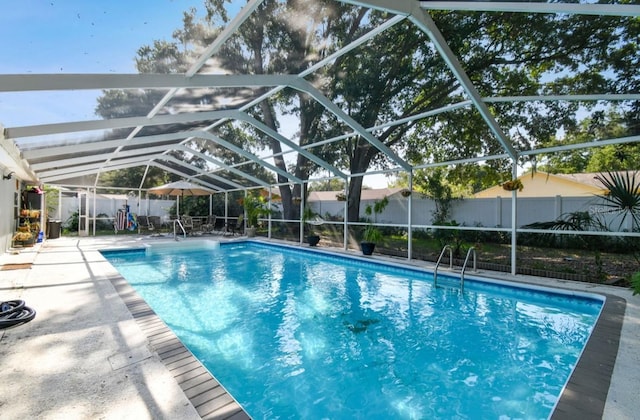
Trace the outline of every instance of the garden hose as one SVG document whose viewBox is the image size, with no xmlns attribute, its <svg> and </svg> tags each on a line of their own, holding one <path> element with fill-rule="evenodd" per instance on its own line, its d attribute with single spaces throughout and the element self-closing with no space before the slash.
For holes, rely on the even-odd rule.
<svg viewBox="0 0 640 420">
<path fill-rule="evenodd" d="M 0 302 L 0 329 L 3 329 L 15 326 L 31 321 L 36 316 L 36 311 L 29 307 L 25 306 L 25 302 L 22 300 L 12 300 L 8 301 Z"/>
</svg>

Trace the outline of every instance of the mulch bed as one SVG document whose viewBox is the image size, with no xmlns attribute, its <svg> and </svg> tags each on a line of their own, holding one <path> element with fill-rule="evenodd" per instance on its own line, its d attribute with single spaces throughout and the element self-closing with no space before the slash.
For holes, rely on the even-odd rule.
<svg viewBox="0 0 640 420">
<path fill-rule="evenodd" d="M 22 263 L 18 264 L 9 264 L 1 265 L 0 267 L 0 271 L 17 270 L 26 269 L 30 269 L 32 265 L 32 263 Z"/>
</svg>

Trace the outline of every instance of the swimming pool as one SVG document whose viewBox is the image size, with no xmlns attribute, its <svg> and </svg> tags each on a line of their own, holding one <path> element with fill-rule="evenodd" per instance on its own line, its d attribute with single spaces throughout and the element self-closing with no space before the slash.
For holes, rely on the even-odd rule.
<svg viewBox="0 0 640 420">
<path fill-rule="evenodd" d="M 603 304 L 598 300 L 516 288 L 470 280 L 462 294 L 456 281 L 439 277 L 439 287 L 434 288 L 432 277 L 416 270 L 324 255 L 315 252 L 247 242 L 221 245 L 219 249 L 191 249 L 181 253 L 133 251 L 103 253 L 127 280 L 253 417 L 312 418 L 499 418 L 547 418 L 582 350 Z"/>
</svg>

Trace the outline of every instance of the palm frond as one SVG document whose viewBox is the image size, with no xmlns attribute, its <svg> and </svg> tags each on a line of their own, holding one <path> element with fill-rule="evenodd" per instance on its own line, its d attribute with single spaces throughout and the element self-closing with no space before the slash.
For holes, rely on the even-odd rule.
<svg viewBox="0 0 640 420">
<path fill-rule="evenodd" d="M 599 181 L 607 191 L 604 195 L 599 195 L 605 202 L 603 205 L 613 211 L 618 212 L 623 216 L 619 227 L 621 227 L 628 216 L 632 218 L 635 227 L 640 226 L 640 183 L 636 176 L 628 171 L 624 173 L 607 171 L 594 177 Z"/>
</svg>

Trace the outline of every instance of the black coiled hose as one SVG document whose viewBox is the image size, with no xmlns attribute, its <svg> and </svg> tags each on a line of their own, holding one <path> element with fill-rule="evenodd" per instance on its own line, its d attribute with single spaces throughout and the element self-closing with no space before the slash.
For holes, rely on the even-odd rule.
<svg viewBox="0 0 640 420">
<path fill-rule="evenodd" d="M 0 302 L 0 329 L 3 329 L 15 326 L 31 321 L 36 316 L 36 311 L 29 307 L 25 306 L 25 302 L 22 300 L 12 300 L 8 301 Z"/>
</svg>

